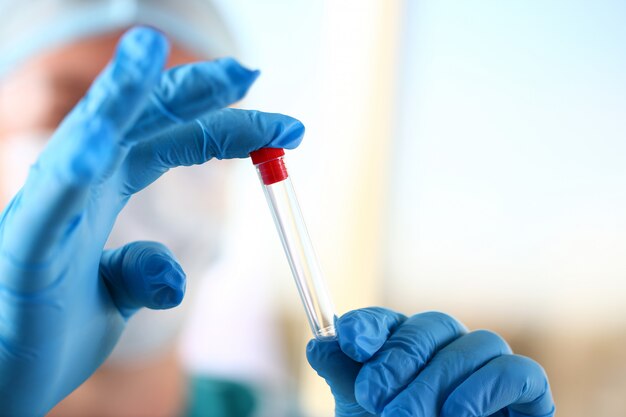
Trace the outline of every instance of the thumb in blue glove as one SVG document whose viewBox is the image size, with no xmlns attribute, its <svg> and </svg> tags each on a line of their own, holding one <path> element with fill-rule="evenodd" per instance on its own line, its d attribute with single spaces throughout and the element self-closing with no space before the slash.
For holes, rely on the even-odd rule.
<svg viewBox="0 0 626 417">
<path fill-rule="evenodd" d="M 140 308 L 145 307 L 152 309 L 167 309 L 179 305 L 183 300 L 186 284 L 184 272 L 170 251 L 160 243 L 154 242 L 135 242 L 114 250 L 107 250 L 103 252 L 100 263 L 100 275 L 104 282 L 122 316 L 128 318 Z"/>
<path fill-rule="evenodd" d="M 427 417 L 552 417 L 555 410 L 546 375 L 542 368 L 530 359 L 512 354 L 508 345 L 496 334 L 486 331 L 467 332 L 463 325 L 445 314 L 433 312 L 419 314 L 409 317 L 383 308 L 368 308 L 347 313 L 337 321 L 338 341 L 326 342 L 312 340 L 307 347 L 307 357 L 312 367 L 327 381 L 335 398 L 337 417 L 364 417 L 369 416 L 396 417 L 414 416 Z"/>
</svg>

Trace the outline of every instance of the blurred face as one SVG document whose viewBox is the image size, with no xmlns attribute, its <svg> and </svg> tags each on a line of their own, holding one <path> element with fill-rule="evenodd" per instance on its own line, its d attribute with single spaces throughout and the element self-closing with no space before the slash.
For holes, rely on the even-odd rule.
<svg viewBox="0 0 626 417">
<path fill-rule="evenodd" d="M 92 82 L 112 57 L 118 40 L 123 31 L 83 39 L 33 57 L 0 80 L 0 212 L 20 188 L 27 177 L 29 169 L 60 122 L 86 92 Z M 133 240 L 153 240 L 165 243 L 186 266 L 187 272 L 204 270 L 211 254 L 216 253 L 225 205 L 224 186 L 227 170 L 214 164 L 173 170 L 133 198 L 120 215 L 106 246 L 119 246 Z M 167 67 L 175 66 L 200 60 L 197 56 L 174 43 L 171 47 Z"/>
<path fill-rule="evenodd" d="M 83 39 L 47 52 L 32 58 L 0 80 L 0 209 L 4 206 L 15 190 L 1 179 L 13 178 L 17 181 L 23 181 L 26 172 L 15 172 L 16 170 L 25 171 L 34 160 L 26 160 L 36 155 L 49 135 L 85 93 L 89 86 L 113 54 L 117 42 L 123 31 Z M 173 43 L 167 66 L 174 66 L 199 60 L 194 54 Z"/>
</svg>

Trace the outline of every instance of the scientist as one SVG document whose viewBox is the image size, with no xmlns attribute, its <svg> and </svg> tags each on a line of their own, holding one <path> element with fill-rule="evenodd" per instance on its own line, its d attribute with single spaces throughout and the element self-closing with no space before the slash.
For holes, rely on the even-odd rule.
<svg viewBox="0 0 626 417">
<path fill-rule="evenodd" d="M 267 147 L 295 148 L 300 143 L 305 127 L 289 116 L 224 108 L 242 97 L 259 74 L 229 59 L 185 65 L 164 72 L 169 45 L 162 34 L 150 28 L 135 28 L 122 37 L 112 60 L 72 111 L 66 116 L 31 169 L 26 183 L 0 215 L 0 416 L 42 416 L 87 379 L 108 357 L 130 318 L 141 308 L 166 309 L 180 304 L 185 291 L 185 275 L 169 249 L 156 242 L 135 242 L 114 250 L 103 249 L 117 217 L 132 195 L 155 181 L 173 167 L 201 164 L 214 158 L 246 158 L 251 150 Z M 459 322 L 441 313 L 424 313 L 408 317 L 382 308 L 368 308 L 347 313 L 337 321 L 338 342 L 310 342 L 306 354 L 313 368 L 328 382 L 336 400 L 336 416 L 446 416 L 548 417 L 554 415 L 554 406 L 544 370 L 532 360 L 513 354 L 504 340 L 489 331 L 468 332 Z"/>
</svg>

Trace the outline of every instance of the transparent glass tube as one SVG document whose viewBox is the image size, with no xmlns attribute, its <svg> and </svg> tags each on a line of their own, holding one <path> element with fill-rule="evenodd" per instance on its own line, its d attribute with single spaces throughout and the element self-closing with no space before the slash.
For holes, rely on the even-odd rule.
<svg viewBox="0 0 626 417">
<path fill-rule="evenodd" d="M 326 287 L 323 275 L 305 224 L 291 180 L 287 173 L 282 156 L 255 164 L 278 232 L 311 327 L 314 335 L 317 339 L 324 340 L 336 338 L 334 308 Z"/>
</svg>

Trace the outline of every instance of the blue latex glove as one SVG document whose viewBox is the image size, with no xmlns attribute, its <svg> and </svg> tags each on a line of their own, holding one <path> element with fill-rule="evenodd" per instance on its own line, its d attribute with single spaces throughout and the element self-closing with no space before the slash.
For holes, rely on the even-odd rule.
<svg viewBox="0 0 626 417">
<path fill-rule="evenodd" d="M 112 61 L 94 83 L 85 97 L 64 120 L 32 169 L 25 185 L 0 216 L 0 417 L 41 416 L 88 378 L 110 353 L 130 316 L 141 307 L 164 309 L 179 304 L 184 294 L 186 277 L 170 252 L 159 243 L 135 242 L 117 250 L 102 252 L 117 215 L 134 193 L 147 186 L 172 167 L 202 163 L 212 158 L 244 158 L 253 150 L 266 146 L 292 148 L 299 144 L 305 128 L 296 120 L 282 115 L 221 108 L 243 97 L 259 72 L 247 70 L 231 59 L 183 66 L 162 72 L 168 49 L 167 42 L 161 34 L 149 28 L 136 28 L 123 37 Z"/>
<path fill-rule="evenodd" d="M 543 369 L 531 359 L 513 354 L 503 339 L 490 331 L 476 331 L 468 333 L 462 324 L 442 313 L 430 312 L 408 317 L 383 308 L 368 308 L 350 312 L 337 320 L 338 341 L 326 342 L 312 340 L 307 347 L 307 357 L 313 368 L 327 381 L 336 399 L 336 417 L 364 417 L 368 416 L 403 417 L 553 417 L 555 410 L 547 378 Z"/>
</svg>

